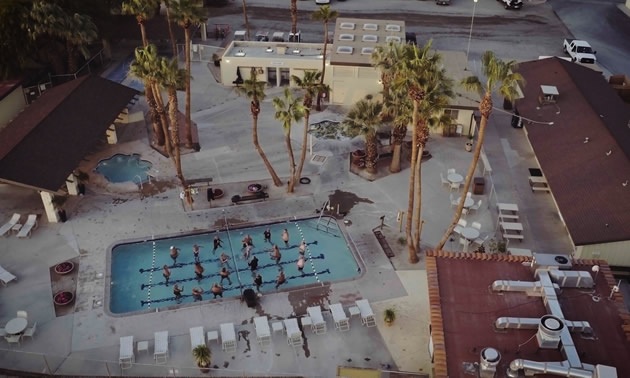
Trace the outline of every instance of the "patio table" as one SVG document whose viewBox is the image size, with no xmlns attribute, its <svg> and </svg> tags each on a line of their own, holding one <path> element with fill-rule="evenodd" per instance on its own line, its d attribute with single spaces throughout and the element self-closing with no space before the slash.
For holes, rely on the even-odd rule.
<svg viewBox="0 0 630 378">
<path fill-rule="evenodd" d="M 474 200 L 470 197 L 467 197 L 464 202 L 464 208 L 468 208 L 472 206 L 474 204 Z M 460 196 L 457 200 L 457 202 L 461 201 L 461 197 Z"/>
<path fill-rule="evenodd" d="M 12 335 L 16 335 L 21 333 L 26 329 L 27 325 L 27 319 L 23 318 L 14 318 L 9 321 L 5 326 L 5 332 Z"/>
<path fill-rule="evenodd" d="M 447 178 L 449 182 L 454 183 L 461 183 L 463 180 L 463 176 L 459 174 L 455 173 L 450 173 L 452 174 L 448 174 Z"/>
</svg>

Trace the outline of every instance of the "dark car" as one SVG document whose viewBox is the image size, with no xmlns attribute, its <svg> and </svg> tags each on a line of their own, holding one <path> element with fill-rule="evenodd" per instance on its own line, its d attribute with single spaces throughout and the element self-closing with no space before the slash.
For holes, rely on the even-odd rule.
<svg viewBox="0 0 630 378">
<path fill-rule="evenodd" d="M 513 9 L 517 10 L 522 8 L 523 4 L 523 1 L 521 0 L 497 0 L 500 1 L 504 4 L 505 9 Z"/>
<path fill-rule="evenodd" d="M 405 35 L 406 41 L 407 43 L 411 43 L 415 45 L 417 45 L 417 43 L 416 34 L 412 32 L 406 32 Z"/>
</svg>

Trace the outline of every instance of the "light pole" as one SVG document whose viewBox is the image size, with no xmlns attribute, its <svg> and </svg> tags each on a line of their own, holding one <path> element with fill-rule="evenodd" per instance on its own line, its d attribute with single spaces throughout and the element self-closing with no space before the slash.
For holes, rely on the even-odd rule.
<svg viewBox="0 0 630 378">
<path fill-rule="evenodd" d="M 469 52 L 472 34 L 473 27 L 475 14 L 476 9 L 476 5 L 478 1 L 479 0 L 474 0 L 473 12 L 472 15 L 470 28 L 469 37 L 466 55 L 466 60 L 468 61 Z"/>
</svg>

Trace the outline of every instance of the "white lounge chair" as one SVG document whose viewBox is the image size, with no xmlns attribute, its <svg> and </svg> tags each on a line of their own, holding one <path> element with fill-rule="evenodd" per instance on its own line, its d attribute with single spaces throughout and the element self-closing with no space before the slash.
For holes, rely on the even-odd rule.
<svg viewBox="0 0 630 378">
<path fill-rule="evenodd" d="M 5 286 L 10 282 L 14 280 L 16 280 L 16 276 L 7 271 L 1 266 L 0 267 L 0 282 Z"/>
<path fill-rule="evenodd" d="M 202 345 L 206 345 L 204 333 L 204 328 L 203 326 L 199 326 L 197 327 L 193 327 L 189 329 L 191 344 L 191 349 L 194 350 L 197 346 Z"/>
<path fill-rule="evenodd" d="M 350 330 L 349 320 L 340 302 L 335 304 L 331 304 L 330 307 L 335 325 L 336 329 L 342 332 Z"/>
<path fill-rule="evenodd" d="M 120 368 L 123 370 L 131 368 L 135 360 L 135 356 L 133 352 L 134 348 L 133 347 L 133 336 L 126 336 L 120 338 L 120 349 L 119 360 Z"/>
<path fill-rule="evenodd" d="M 367 327 L 372 327 L 376 326 L 374 314 L 369 303 L 366 299 L 362 299 L 355 302 L 361 313 L 362 323 L 364 325 Z"/>
<path fill-rule="evenodd" d="M 296 318 L 291 318 L 283 320 L 285 325 L 287 333 L 287 342 L 290 346 L 295 347 L 302 346 L 303 342 L 301 330 L 299 328 L 298 323 Z"/>
<path fill-rule="evenodd" d="M 37 322 L 35 322 L 32 327 L 28 328 L 23 332 L 22 337 L 30 337 L 32 340 L 36 330 Z"/>
<path fill-rule="evenodd" d="M 235 352 L 237 348 L 235 328 L 233 323 L 225 323 L 220 325 L 221 336 L 222 346 L 223 351 L 228 352 Z"/>
<path fill-rule="evenodd" d="M 168 331 L 154 332 L 154 359 L 156 364 L 165 363 L 168 361 L 169 352 L 168 347 Z M 203 338 L 203 331 L 202 336 Z"/>
<path fill-rule="evenodd" d="M 440 172 L 440 176 L 442 185 L 448 185 L 446 186 L 450 185 L 450 183 L 444 176 L 442 172 Z"/>
<path fill-rule="evenodd" d="M 254 320 L 255 328 L 259 345 L 263 346 L 271 343 L 271 333 L 267 317 L 265 316 L 255 317 Z"/>
<path fill-rule="evenodd" d="M 11 231 L 16 224 L 18 224 L 21 217 L 21 215 L 17 213 L 14 213 L 11 219 L 1 227 L 0 228 L 0 237 L 5 235 Z"/>
<path fill-rule="evenodd" d="M 311 327 L 312 332 L 316 334 L 324 334 L 327 330 L 327 326 L 322 314 L 320 306 L 315 306 L 311 307 L 308 307 L 307 310 L 312 322 Z"/>
<path fill-rule="evenodd" d="M 459 201 L 454 197 L 452 193 L 450 193 L 450 197 L 451 205 L 452 207 L 456 207 L 458 205 Z"/>
<path fill-rule="evenodd" d="M 37 215 L 35 214 L 30 214 L 27 219 L 25 223 L 22 227 L 17 235 L 18 238 L 23 238 L 30 237 L 33 230 L 37 229 L 38 225 L 37 219 Z"/>
</svg>

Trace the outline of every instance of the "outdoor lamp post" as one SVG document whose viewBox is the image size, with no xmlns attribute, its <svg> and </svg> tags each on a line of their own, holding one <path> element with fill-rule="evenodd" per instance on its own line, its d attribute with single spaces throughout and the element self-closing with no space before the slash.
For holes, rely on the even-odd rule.
<svg viewBox="0 0 630 378">
<path fill-rule="evenodd" d="M 472 15 L 470 28 L 469 37 L 466 55 L 466 60 L 468 61 L 469 52 L 472 34 L 473 27 L 475 14 L 476 9 L 476 5 L 478 1 L 479 0 L 474 0 L 473 12 Z"/>
</svg>

